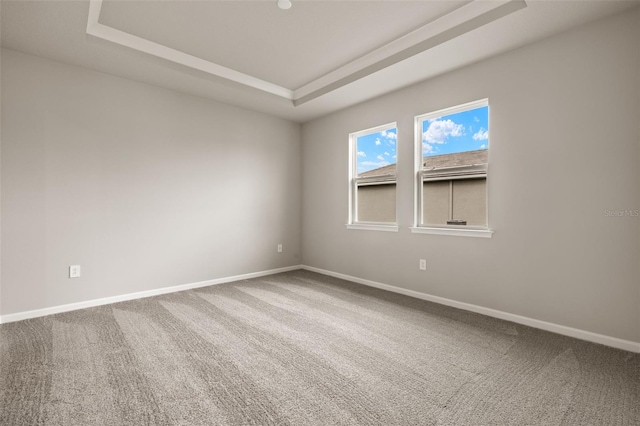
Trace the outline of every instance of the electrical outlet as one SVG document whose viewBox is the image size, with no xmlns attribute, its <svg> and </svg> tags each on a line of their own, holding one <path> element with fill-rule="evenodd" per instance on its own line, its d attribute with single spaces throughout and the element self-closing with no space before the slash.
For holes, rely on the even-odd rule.
<svg viewBox="0 0 640 426">
<path fill-rule="evenodd" d="M 422 270 L 426 270 L 426 259 L 420 259 L 419 262 L 419 269 Z"/>
<path fill-rule="evenodd" d="M 282 244 L 278 244 L 277 247 L 277 251 L 278 253 L 282 253 L 283 251 L 283 246 Z"/>
<path fill-rule="evenodd" d="M 69 268 L 69 278 L 77 278 L 81 276 L 81 266 L 79 265 L 71 265 Z"/>
</svg>

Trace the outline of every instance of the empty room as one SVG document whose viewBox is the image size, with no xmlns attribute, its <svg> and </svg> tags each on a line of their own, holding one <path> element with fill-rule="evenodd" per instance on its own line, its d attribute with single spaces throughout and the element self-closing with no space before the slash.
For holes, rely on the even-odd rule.
<svg viewBox="0 0 640 426">
<path fill-rule="evenodd" d="M 0 0 L 0 425 L 470 425 L 640 425 L 640 0 L 555 1 L 551 0 L 232 0 Z"/>
</svg>

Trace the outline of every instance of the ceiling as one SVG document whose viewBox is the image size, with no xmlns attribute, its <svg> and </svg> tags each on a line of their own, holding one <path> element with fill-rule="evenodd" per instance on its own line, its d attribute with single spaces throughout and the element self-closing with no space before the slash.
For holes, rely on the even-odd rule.
<svg viewBox="0 0 640 426">
<path fill-rule="evenodd" d="M 61 1 L 1 0 L 1 42 L 3 47 L 271 114 L 295 121 L 304 122 L 414 83 L 524 45 L 584 23 L 618 13 L 638 5 L 640 1 L 556 1 L 518 0 L 326 1 L 294 0 L 291 10 L 279 10 L 274 0 L 252 1 L 151 1 Z"/>
<path fill-rule="evenodd" d="M 104 1 L 100 17 L 100 23 L 120 30 L 279 85 L 292 90 L 302 86 L 379 47 L 403 36 L 407 33 L 462 6 L 465 1 L 435 2 L 412 1 L 408 2 L 384 1 L 370 2 L 365 9 L 356 1 L 329 2 L 305 1 L 286 11 L 280 10 L 273 1 L 261 2 L 236 1 L 220 2 L 183 1 L 165 2 L 138 2 Z"/>
</svg>

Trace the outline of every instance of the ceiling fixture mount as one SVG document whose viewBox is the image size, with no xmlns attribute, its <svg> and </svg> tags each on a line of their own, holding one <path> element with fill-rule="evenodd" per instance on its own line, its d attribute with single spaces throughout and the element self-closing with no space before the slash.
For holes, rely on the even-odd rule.
<svg viewBox="0 0 640 426">
<path fill-rule="evenodd" d="M 291 8 L 292 6 L 292 2 L 289 0 L 277 0 L 277 4 L 279 8 L 283 10 L 287 10 Z"/>
</svg>

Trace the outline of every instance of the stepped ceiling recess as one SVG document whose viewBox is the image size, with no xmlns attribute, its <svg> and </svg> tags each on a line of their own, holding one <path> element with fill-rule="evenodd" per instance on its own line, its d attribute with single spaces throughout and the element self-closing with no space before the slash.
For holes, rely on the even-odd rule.
<svg viewBox="0 0 640 426">
<path fill-rule="evenodd" d="M 3 47 L 110 74 L 303 122 L 530 43 L 587 22 L 618 13 L 639 4 L 632 1 L 531 1 L 516 0 L 332 1 L 292 0 L 290 9 L 281 9 L 275 0 L 253 1 L 127 1 L 105 0 L 79 1 L 53 1 L 1 0 L 1 41 Z"/>
</svg>

